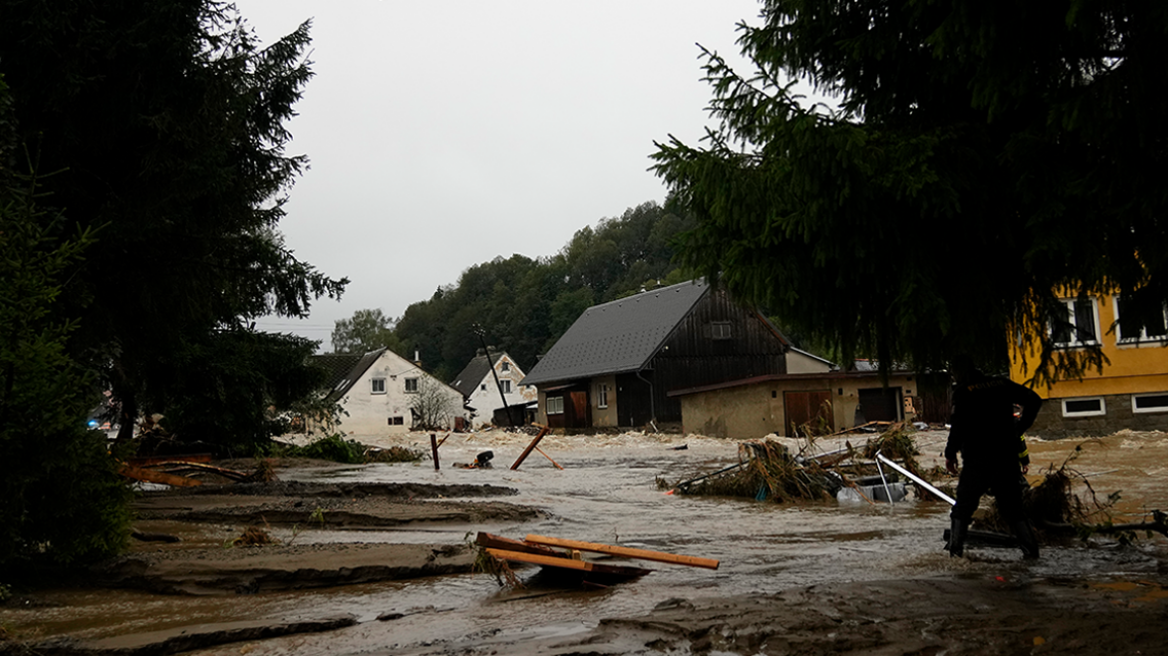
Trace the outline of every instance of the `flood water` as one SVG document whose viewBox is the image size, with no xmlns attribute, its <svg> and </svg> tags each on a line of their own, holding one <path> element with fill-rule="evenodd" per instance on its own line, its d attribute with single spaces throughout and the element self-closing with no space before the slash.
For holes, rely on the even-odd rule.
<svg viewBox="0 0 1168 656">
<path fill-rule="evenodd" d="M 969 548 L 970 559 L 951 559 L 942 549 L 942 531 L 948 526 L 947 503 L 915 500 L 889 505 L 820 503 L 795 505 L 665 494 L 654 482 L 661 476 L 673 483 L 738 462 L 738 442 L 680 435 L 548 436 L 539 447 L 565 469 L 560 470 L 534 450 L 517 472 L 508 468 L 530 440 L 530 436 L 494 432 L 451 436 L 440 450 L 443 468 L 435 472 L 432 463 L 308 468 L 279 472 L 283 480 L 446 483 L 489 483 L 514 488 L 520 493 L 504 500 L 546 510 L 548 519 L 521 524 L 425 527 L 378 531 L 303 531 L 296 541 L 459 543 L 481 530 L 519 539 L 531 533 L 719 559 L 718 570 L 639 562 L 655 572 L 639 580 L 598 591 L 561 590 L 540 582 L 533 569 L 517 572 L 531 584 L 524 590 L 501 589 L 491 575 L 472 574 L 310 591 L 222 597 L 164 597 L 129 591 L 63 591 L 49 596 L 61 606 L 23 610 L 0 608 L 0 621 L 24 632 L 99 637 L 185 624 L 255 618 L 313 618 L 352 612 L 361 622 L 352 628 L 203 650 L 199 654 L 441 653 L 530 638 L 568 635 L 593 628 L 601 618 L 640 616 L 670 598 L 764 594 L 825 582 L 889 579 L 942 575 L 1004 575 L 1098 581 L 1157 575 L 1159 563 L 1168 559 L 1168 540 L 1158 535 L 1125 547 L 1107 539 L 1046 545 L 1039 562 L 1023 562 L 1015 549 Z M 1115 522 L 1140 521 L 1150 509 L 1168 509 L 1168 490 L 1162 481 L 1168 464 L 1168 433 L 1124 433 L 1099 440 L 1032 441 L 1033 474 L 1049 465 L 1059 466 L 1082 445 L 1070 466 L 1085 477 L 1100 499 L 1119 490 Z M 943 430 L 917 433 L 922 465 L 935 464 L 945 442 Z M 406 444 L 429 450 L 428 436 L 360 440 L 385 446 Z M 486 449 L 495 452 L 494 469 L 456 469 Z M 401 613 L 399 620 L 377 621 L 378 615 Z M 858 446 L 868 436 L 848 436 Z"/>
</svg>

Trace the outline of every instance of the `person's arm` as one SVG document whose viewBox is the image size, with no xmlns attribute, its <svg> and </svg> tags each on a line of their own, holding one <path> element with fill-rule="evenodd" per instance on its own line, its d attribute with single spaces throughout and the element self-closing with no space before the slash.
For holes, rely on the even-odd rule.
<svg viewBox="0 0 1168 656">
<path fill-rule="evenodd" d="M 950 429 L 944 454 L 946 461 L 946 470 L 953 475 L 957 475 L 958 471 L 957 464 L 957 454 L 960 450 L 963 431 L 963 423 L 958 413 L 958 405 L 959 395 L 956 391 L 953 396 L 953 409 L 950 419 Z"/>
<path fill-rule="evenodd" d="M 1022 413 L 1015 425 L 1020 436 L 1032 426 L 1043 403 L 1043 399 L 1031 389 L 1015 383 L 1012 387 L 1013 393 L 1013 403 L 1022 407 Z"/>
</svg>

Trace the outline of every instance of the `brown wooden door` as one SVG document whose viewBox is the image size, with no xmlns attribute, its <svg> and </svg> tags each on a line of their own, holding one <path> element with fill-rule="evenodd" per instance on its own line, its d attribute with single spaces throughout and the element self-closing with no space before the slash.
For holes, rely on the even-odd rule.
<svg viewBox="0 0 1168 656">
<path fill-rule="evenodd" d="M 832 398 L 830 390 L 784 392 L 784 409 L 786 421 L 785 432 L 792 436 L 800 436 L 829 434 L 835 431 L 834 424 L 834 413 L 832 409 Z"/>
<path fill-rule="evenodd" d="M 589 411 L 588 396 L 586 391 L 571 391 L 569 397 L 572 415 L 569 427 L 587 427 L 590 425 L 589 416 Z"/>
</svg>

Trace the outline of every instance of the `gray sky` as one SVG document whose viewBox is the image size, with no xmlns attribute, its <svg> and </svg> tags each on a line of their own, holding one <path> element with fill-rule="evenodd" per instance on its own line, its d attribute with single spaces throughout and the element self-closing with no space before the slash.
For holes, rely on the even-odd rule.
<svg viewBox="0 0 1168 656">
<path fill-rule="evenodd" d="M 294 135 L 289 154 L 308 154 L 312 167 L 293 187 L 281 230 L 296 255 L 331 276 L 352 280 L 341 302 L 319 300 L 306 321 L 271 318 L 258 322 L 258 328 L 321 339 L 326 350 L 334 322 L 364 308 L 379 308 L 395 318 L 411 303 L 429 298 L 438 286 L 455 283 L 463 270 L 477 263 L 518 253 L 532 258 L 556 254 L 576 231 L 648 200 L 663 201 L 666 188 L 648 169 L 655 142 L 674 135 L 695 146 L 710 120 L 704 110 L 712 94 L 702 77 L 696 41 L 739 63 L 735 24 L 742 20 L 758 24 L 759 0 L 411 0 L 235 0 L 239 10 L 266 46 L 311 17 L 315 74 L 289 127 Z"/>
</svg>

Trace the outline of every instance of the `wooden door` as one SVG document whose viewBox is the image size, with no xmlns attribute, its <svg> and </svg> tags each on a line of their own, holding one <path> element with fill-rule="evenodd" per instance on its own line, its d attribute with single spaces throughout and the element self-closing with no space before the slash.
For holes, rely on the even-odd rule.
<svg viewBox="0 0 1168 656">
<path fill-rule="evenodd" d="M 784 392 L 785 434 L 799 436 L 829 434 L 835 431 L 834 424 L 834 413 L 832 407 L 832 398 L 830 390 Z"/>
</svg>

